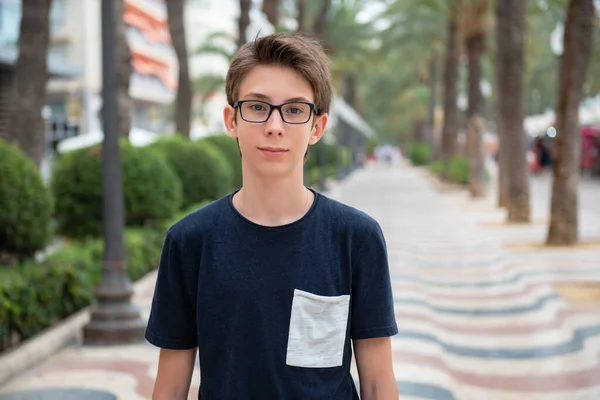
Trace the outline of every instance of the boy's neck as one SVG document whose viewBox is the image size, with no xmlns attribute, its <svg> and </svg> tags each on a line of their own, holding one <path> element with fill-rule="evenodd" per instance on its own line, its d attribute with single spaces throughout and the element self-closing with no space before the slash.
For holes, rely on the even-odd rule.
<svg viewBox="0 0 600 400">
<path fill-rule="evenodd" d="M 265 226 L 279 226 L 291 223 L 301 218 L 310 208 L 314 200 L 314 194 L 303 185 L 302 179 L 284 179 L 280 180 L 252 179 L 244 179 L 242 189 L 233 196 L 233 205 L 244 217 L 257 224 Z"/>
</svg>

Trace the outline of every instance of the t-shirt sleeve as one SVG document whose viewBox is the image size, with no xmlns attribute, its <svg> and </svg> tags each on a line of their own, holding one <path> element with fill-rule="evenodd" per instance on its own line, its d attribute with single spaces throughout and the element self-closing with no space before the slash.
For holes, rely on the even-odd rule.
<svg viewBox="0 0 600 400">
<path fill-rule="evenodd" d="M 197 346 L 196 314 L 195 298 L 190 289 L 190 279 L 193 279 L 189 265 L 185 261 L 182 249 L 169 230 L 166 235 L 161 253 L 155 290 L 148 323 L 145 334 L 146 339 L 152 344 L 161 348 L 179 350 L 190 349 Z"/>
<path fill-rule="evenodd" d="M 394 306 L 388 260 L 387 249 L 383 233 L 379 225 L 375 222 L 374 227 L 356 246 L 356 251 L 352 261 L 353 267 L 351 322 L 351 339 L 362 339 L 393 336 L 398 333 L 394 310 Z"/>
</svg>

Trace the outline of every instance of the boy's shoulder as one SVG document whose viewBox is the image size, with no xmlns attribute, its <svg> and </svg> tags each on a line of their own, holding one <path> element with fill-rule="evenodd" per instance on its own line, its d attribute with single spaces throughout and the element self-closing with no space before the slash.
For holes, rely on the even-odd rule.
<svg viewBox="0 0 600 400">
<path fill-rule="evenodd" d="M 321 194 L 322 199 L 324 203 L 323 212 L 327 214 L 332 220 L 338 221 L 339 226 L 343 233 L 349 234 L 353 236 L 357 235 L 363 238 L 381 232 L 381 227 L 377 220 L 365 212 L 357 208 Z"/>
<path fill-rule="evenodd" d="M 206 234 L 211 227 L 218 226 L 218 219 L 224 212 L 227 205 L 228 195 L 219 199 L 212 201 L 189 213 L 176 222 L 168 229 L 167 233 L 176 240 L 182 243 L 190 239 L 196 239 L 201 237 Z"/>
</svg>

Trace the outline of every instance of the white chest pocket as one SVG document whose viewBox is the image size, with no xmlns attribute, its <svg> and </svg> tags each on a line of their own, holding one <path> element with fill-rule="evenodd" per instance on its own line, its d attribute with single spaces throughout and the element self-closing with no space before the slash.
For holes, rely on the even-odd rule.
<svg viewBox="0 0 600 400">
<path fill-rule="evenodd" d="M 318 368 L 337 367 L 342 365 L 349 310 L 350 295 L 331 296 L 322 296 L 295 289 L 293 298 L 286 358 L 286 365 L 299 367 Z"/>
</svg>

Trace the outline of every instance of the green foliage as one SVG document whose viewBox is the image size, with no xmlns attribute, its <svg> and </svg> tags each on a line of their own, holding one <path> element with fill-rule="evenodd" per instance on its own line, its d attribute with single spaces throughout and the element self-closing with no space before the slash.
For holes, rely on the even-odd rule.
<svg viewBox="0 0 600 400">
<path fill-rule="evenodd" d="M 469 183 L 470 177 L 470 166 L 469 161 L 466 157 L 462 156 L 458 156 L 450 160 L 448 167 L 448 171 L 447 176 L 450 181 L 456 183 L 466 185 Z"/>
<path fill-rule="evenodd" d="M 318 167 L 320 158 L 322 158 L 321 162 L 325 165 L 331 165 L 335 166 L 337 162 L 337 146 L 321 141 L 314 145 L 309 148 L 308 157 L 306 161 L 306 166 L 307 170 L 314 167 Z"/>
<path fill-rule="evenodd" d="M 368 140 L 367 145 L 367 152 L 370 153 L 374 152 L 374 151 L 377 147 L 379 145 L 379 141 L 377 139 L 373 138 L 372 138 Z"/>
<path fill-rule="evenodd" d="M 431 149 L 429 145 L 425 143 L 418 143 L 418 142 L 411 145 L 408 150 L 408 156 L 411 161 L 414 165 L 421 166 L 429 164 L 431 160 Z"/>
<path fill-rule="evenodd" d="M 235 188 L 241 187 L 242 183 L 241 155 L 236 140 L 224 133 L 222 134 L 212 135 L 203 138 L 198 141 L 202 146 L 206 143 L 219 149 L 231 167 L 233 175 L 233 184 Z"/>
<path fill-rule="evenodd" d="M 349 147 L 338 147 L 337 150 L 338 154 L 337 155 L 339 162 L 340 166 L 346 167 L 350 165 L 352 161 L 352 153 Z"/>
<path fill-rule="evenodd" d="M 312 187 L 313 187 L 318 184 L 320 180 L 321 172 L 319 168 L 317 167 L 312 167 L 307 171 L 306 182 L 307 186 Z"/>
<path fill-rule="evenodd" d="M 0 311 L 0 329 L 1 333 L 15 332 L 23 339 L 31 337 L 52 324 L 90 303 L 92 296 L 92 288 L 91 281 L 83 269 L 76 265 L 60 265 L 52 263 L 45 265 L 38 265 L 29 263 L 12 268 L 0 270 Z M 0 343 L 7 339 L 0 337 Z"/>
<path fill-rule="evenodd" d="M 0 260 L 3 254 L 8 258 L 24 259 L 32 256 L 35 252 L 44 248 L 51 237 L 51 219 L 53 203 L 49 192 L 45 186 L 34 163 L 15 146 L 0 139 Z"/>
<path fill-rule="evenodd" d="M 11 268 L 0 269 L 0 352 L 8 343 L 9 337 L 15 334 L 22 340 L 29 338 L 86 306 L 92 304 L 94 300 L 93 290 L 101 281 L 102 240 L 98 239 L 89 239 L 70 244 L 52 254 L 41 264 L 27 263 Z M 157 268 L 162 246 L 163 234 L 147 229 L 133 229 L 125 231 L 126 260 L 130 279 L 137 280 L 150 271 Z"/>
<path fill-rule="evenodd" d="M 178 135 L 171 135 L 155 142 L 148 146 L 148 149 L 162 155 L 175 171 L 183 186 L 183 202 L 182 207 L 208 200 L 214 200 L 223 196 L 233 189 L 233 171 L 231 166 L 227 161 L 225 155 L 216 148 L 208 143 L 192 142 Z"/>
<path fill-rule="evenodd" d="M 82 238 L 99 236 L 102 231 L 102 201 L 101 146 L 94 146 L 90 148 L 76 150 L 65 154 L 55 163 L 53 171 L 52 192 L 56 201 L 56 215 L 59 233 L 67 237 Z M 143 226 L 169 217 L 180 207 L 182 199 L 181 183 L 172 168 L 158 155 L 146 148 L 133 147 L 122 140 L 121 147 L 123 174 L 123 188 L 125 208 L 125 222 L 127 226 Z"/>
<path fill-rule="evenodd" d="M 444 170 L 444 163 L 441 161 L 437 161 L 430 164 L 429 169 L 431 172 L 437 175 L 440 175 Z"/>
</svg>

